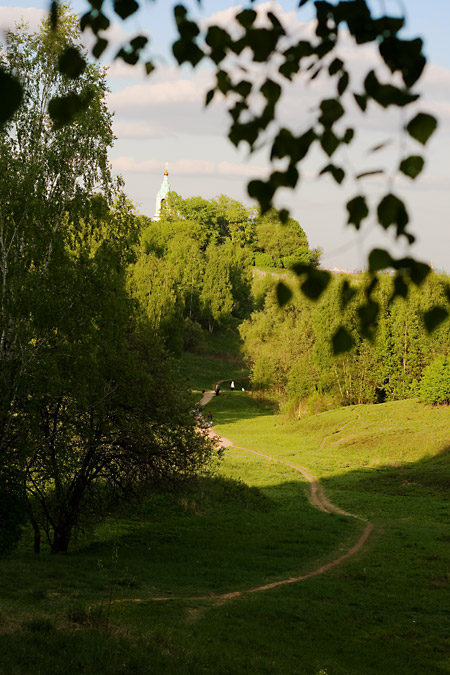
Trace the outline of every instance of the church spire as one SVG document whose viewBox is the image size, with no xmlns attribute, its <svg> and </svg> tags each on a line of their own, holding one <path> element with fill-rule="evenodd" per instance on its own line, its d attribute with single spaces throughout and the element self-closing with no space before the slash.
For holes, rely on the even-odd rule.
<svg viewBox="0 0 450 675">
<path fill-rule="evenodd" d="M 156 207 L 155 214 L 153 220 L 159 220 L 161 215 L 161 210 L 162 204 L 167 198 L 168 194 L 171 190 L 168 177 L 168 162 L 166 162 L 163 180 L 159 191 L 156 197 Z"/>
</svg>

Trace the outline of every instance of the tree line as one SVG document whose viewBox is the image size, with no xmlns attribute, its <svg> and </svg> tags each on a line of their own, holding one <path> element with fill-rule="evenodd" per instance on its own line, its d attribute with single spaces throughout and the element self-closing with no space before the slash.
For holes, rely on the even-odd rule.
<svg viewBox="0 0 450 675">
<path fill-rule="evenodd" d="M 386 273 L 378 276 L 375 289 L 371 275 L 360 273 L 350 277 L 340 274 L 334 275 L 329 287 L 318 302 L 312 302 L 298 292 L 284 310 L 280 309 L 273 290 L 267 293 L 263 308 L 253 313 L 240 327 L 246 357 L 251 369 L 251 381 L 256 390 L 275 391 L 281 396 L 288 408 L 299 416 L 306 412 L 340 405 L 383 402 L 422 395 L 420 384 L 425 370 L 439 356 L 448 356 L 450 349 L 450 321 L 446 320 L 430 334 L 427 330 L 423 318 L 431 307 L 444 301 L 449 281 L 447 274 L 431 273 L 420 288 L 410 288 L 406 298 L 393 297 L 394 276 Z M 365 336 L 361 329 L 360 303 L 371 285 L 370 292 L 379 307 L 375 328 Z M 334 355 L 329 335 L 341 324 L 352 338 L 352 347 L 344 354 Z"/>
<path fill-rule="evenodd" d="M 211 200 L 195 197 L 184 199 L 175 193 L 170 193 L 159 220 L 153 221 L 143 216 L 138 217 L 141 230 L 136 261 L 132 267 L 128 283 L 151 325 L 160 332 L 168 349 L 175 354 L 195 346 L 196 341 L 201 341 L 201 329 L 211 332 L 216 328 L 228 325 L 233 319 L 242 320 L 253 310 L 252 283 L 252 269 L 255 264 L 271 267 L 289 267 L 296 263 L 318 264 L 320 251 L 310 249 L 306 235 L 299 223 L 291 217 L 286 224 L 281 224 L 277 212 L 273 210 L 262 216 L 259 212 L 223 195 Z"/>
</svg>

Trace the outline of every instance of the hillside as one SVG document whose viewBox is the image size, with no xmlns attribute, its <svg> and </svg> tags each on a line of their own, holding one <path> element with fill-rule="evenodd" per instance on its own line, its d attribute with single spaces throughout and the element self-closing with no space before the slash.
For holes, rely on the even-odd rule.
<svg viewBox="0 0 450 675">
<path fill-rule="evenodd" d="M 0 671 L 8 673 L 193 673 L 282 673 L 376 675 L 396 673 L 448 673 L 448 620 L 450 540 L 448 534 L 450 459 L 448 448 L 448 408 L 433 408 L 411 401 L 344 408 L 287 424 L 261 403 L 242 392 L 229 392 L 225 381 L 222 394 L 209 404 L 218 431 L 239 447 L 258 450 L 279 461 L 275 462 L 233 447 L 226 450 L 216 476 L 203 478 L 170 495 L 156 494 L 137 508 L 119 511 L 92 531 L 81 534 L 71 555 L 34 558 L 23 549 L 1 564 L 2 632 L 0 639 Z M 247 594 L 248 589 L 312 571 L 347 551 L 359 537 L 365 524 L 352 518 L 324 514 L 310 506 L 306 481 L 283 462 L 302 464 L 320 479 L 328 497 L 340 507 L 371 521 L 375 528 L 360 552 L 324 574 L 270 590 Z M 217 602 L 216 595 L 242 590 L 243 596 Z"/>
</svg>

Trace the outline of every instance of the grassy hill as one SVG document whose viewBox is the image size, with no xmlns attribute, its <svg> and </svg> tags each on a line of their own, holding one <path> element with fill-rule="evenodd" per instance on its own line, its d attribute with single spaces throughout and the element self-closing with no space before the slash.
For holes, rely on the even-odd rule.
<svg viewBox="0 0 450 675">
<path fill-rule="evenodd" d="M 139 674 L 259 673 L 275 675 L 422 675 L 450 673 L 450 539 L 448 525 L 450 485 L 449 408 L 430 408 L 413 401 L 344 408 L 288 424 L 260 402 L 239 391 L 231 393 L 225 386 L 221 395 L 209 403 L 217 431 L 243 448 L 258 450 L 279 461 L 274 461 L 234 448 L 226 449 L 218 472 L 186 486 L 183 491 L 167 495 L 155 494 L 139 507 L 122 510 L 79 537 L 71 553 L 63 556 L 32 556 L 26 539 L 12 558 L 0 562 L 0 672 L 13 675 L 25 673 Z M 302 464 L 319 478 L 333 503 L 372 522 L 375 528 L 361 552 L 323 575 L 263 592 L 247 593 L 252 587 L 306 573 L 346 551 L 360 536 L 364 523 L 351 518 L 322 513 L 310 505 L 305 480 L 282 462 Z M 212 358 L 213 372 L 206 361 L 197 363 L 190 373 L 199 390 L 207 379 L 237 378 L 233 363 Z M 243 590 L 239 597 L 226 600 L 216 595 Z"/>
</svg>

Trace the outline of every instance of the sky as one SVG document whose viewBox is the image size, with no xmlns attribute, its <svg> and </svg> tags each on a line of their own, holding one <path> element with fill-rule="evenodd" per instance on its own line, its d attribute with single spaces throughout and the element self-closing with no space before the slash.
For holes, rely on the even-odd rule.
<svg viewBox="0 0 450 675">
<path fill-rule="evenodd" d="M 349 270 L 365 268 L 368 251 L 375 246 L 388 248 L 394 256 L 412 255 L 450 273 L 450 50 L 448 46 L 448 27 L 450 23 L 450 1 L 440 0 L 370 0 L 375 13 L 384 7 L 387 12 L 407 14 L 407 26 L 402 35 L 407 38 L 423 37 L 428 64 L 417 88 L 422 97 L 408 118 L 420 110 L 436 115 L 439 122 L 438 130 L 424 149 L 402 132 L 406 120 L 403 111 L 383 111 L 375 104 L 369 105 L 368 115 L 362 115 L 349 98 L 347 126 L 354 126 L 357 133 L 351 148 L 336 153 L 332 160 L 347 169 L 346 181 L 339 188 L 329 175 L 317 177 L 327 161 L 323 153 L 314 152 L 301 171 L 301 181 L 296 191 L 281 191 L 276 203 L 279 208 L 288 207 L 305 231 L 312 246 L 323 248 L 322 266 Z M 199 195 L 208 199 L 223 194 L 251 205 L 246 189 L 248 180 L 269 174 L 268 144 L 250 156 L 246 148 L 235 149 L 226 138 L 229 120 L 224 100 L 218 100 L 205 109 L 204 98 L 213 81 L 210 68 L 177 68 L 169 48 L 176 34 L 171 8 L 177 3 L 157 0 L 143 4 L 145 9 L 114 28 L 111 33 L 112 44 L 103 61 L 108 68 L 108 105 L 114 112 L 114 129 L 117 139 L 110 155 L 113 171 L 123 176 L 127 193 L 139 212 L 152 217 L 155 211 L 155 200 L 167 161 L 171 188 L 184 197 Z M 346 201 L 362 191 L 374 205 L 389 189 L 405 199 L 416 240 L 412 247 L 368 221 L 359 233 L 346 224 Z M 314 108 L 322 97 L 334 97 L 335 84 L 320 76 L 312 83 L 296 82 L 286 87 L 277 119 L 298 133 L 309 128 Z M 314 30 L 309 7 L 297 10 L 298 0 L 254 2 L 262 22 L 268 9 L 276 13 L 290 35 L 308 37 Z M 371 46 L 356 47 L 345 34 L 339 46 L 339 54 L 347 64 L 355 89 L 369 69 L 375 68 L 381 77 L 385 69 Z M 158 67 L 150 77 L 145 77 L 141 68 L 131 68 L 112 58 L 125 39 L 141 31 L 150 37 L 149 55 Z M 12 26 L 22 15 L 35 29 L 48 5 L 47 0 L 4 0 L 0 7 L 0 31 Z M 240 5 L 225 0 L 186 1 L 203 28 L 213 21 L 227 26 Z M 426 168 L 416 182 L 399 176 L 396 169 L 402 156 L 425 154 Z M 386 175 L 356 181 L 353 177 L 362 171 L 385 168 Z M 71 5 L 80 14 L 86 9 L 86 0 L 75 0 Z M 263 72 L 251 72 L 255 80 L 268 75 L 264 65 Z M 369 150 L 380 143 L 386 143 L 383 150 L 374 153 Z"/>
</svg>

